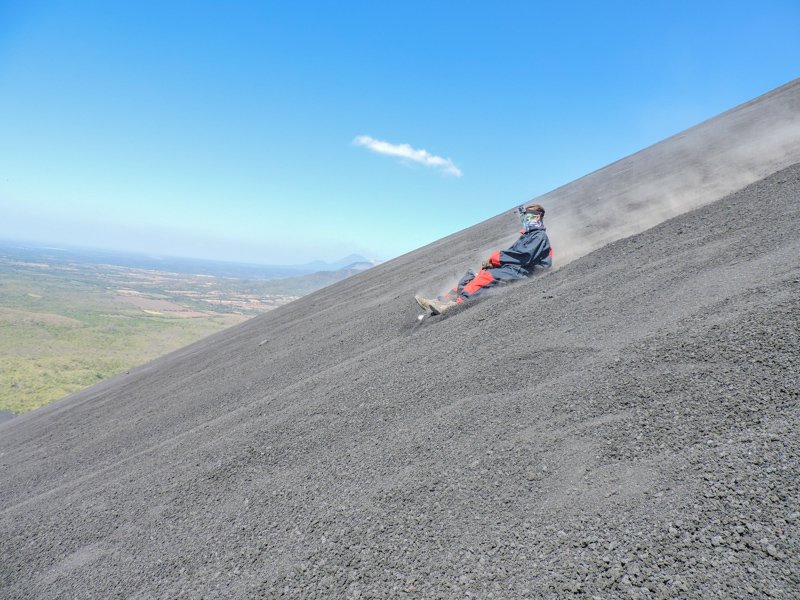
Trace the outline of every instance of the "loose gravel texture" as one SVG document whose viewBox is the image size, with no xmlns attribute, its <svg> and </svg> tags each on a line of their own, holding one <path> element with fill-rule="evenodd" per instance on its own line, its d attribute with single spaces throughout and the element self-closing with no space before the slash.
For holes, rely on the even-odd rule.
<svg viewBox="0 0 800 600">
<path fill-rule="evenodd" d="M 442 242 L 347 280 L 0 427 L 0 598 L 34 598 L 800 598 L 800 476 L 798 430 L 800 375 L 800 163 L 712 203 L 595 251 L 547 275 L 501 289 L 464 310 L 418 323 L 413 294 L 418 286 L 433 286 L 459 262 L 459 251 L 444 253 Z M 479 247 L 480 227 L 452 239 L 455 248 Z"/>
</svg>

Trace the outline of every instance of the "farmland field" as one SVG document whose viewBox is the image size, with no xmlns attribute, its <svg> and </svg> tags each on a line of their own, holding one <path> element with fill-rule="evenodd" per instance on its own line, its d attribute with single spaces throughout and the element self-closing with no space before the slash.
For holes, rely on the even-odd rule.
<svg viewBox="0 0 800 600">
<path fill-rule="evenodd" d="M 268 280 L 161 271 L 157 269 L 84 262 L 40 249 L 5 246 L 0 247 L 0 410 L 20 414 L 34 409 L 261 313 L 293 300 L 296 295 L 270 293 Z"/>
</svg>

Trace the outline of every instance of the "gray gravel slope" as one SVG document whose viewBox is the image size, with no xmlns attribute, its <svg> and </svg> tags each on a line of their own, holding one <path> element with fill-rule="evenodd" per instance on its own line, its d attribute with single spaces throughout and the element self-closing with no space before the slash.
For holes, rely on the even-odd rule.
<svg viewBox="0 0 800 600">
<path fill-rule="evenodd" d="M 411 296 L 417 287 L 434 286 L 454 268 L 465 268 L 464 253 L 510 222 L 507 215 L 453 237 L 448 251 L 441 242 L 364 273 L 0 427 L 0 598 L 349 597 L 353 598 L 548 597 L 799 597 L 798 464 L 800 166 L 794 165 L 716 202 L 604 247 L 540 278 L 509 287 L 464 311 L 418 324 Z"/>
</svg>

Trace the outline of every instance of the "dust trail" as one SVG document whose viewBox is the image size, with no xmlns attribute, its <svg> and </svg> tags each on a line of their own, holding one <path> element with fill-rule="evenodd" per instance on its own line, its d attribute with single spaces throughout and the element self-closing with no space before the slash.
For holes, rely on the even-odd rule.
<svg viewBox="0 0 800 600">
<path fill-rule="evenodd" d="M 547 210 L 545 223 L 554 252 L 554 267 L 558 268 L 612 242 L 641 232 L 678 215 L 713 202 L 800 161 L 800 78 L 773 91 L 559 188 L 529 201 L 541 203 Z M 445 246 L 456 245 L 447 266 L 447 277 L 421 291 L 427 295 L 439 295 L 452 288 L 468 268 L 477 269 L 493 250 L 506 248 L 517 238 L 519 225 L 515 206 L 509 211 L 433 244 Z"/>
<path fill-rule="evenodd" d="M 563 265 L 611 242 L 643 231 L 671 218 L 715 201 L 792 164 L 800 162 L 800 96 L 797 83 L 793 87 L 794 97 L 789 107 L 783 106 L 773 112 L 771 119 L 751 118 L 745 105 L 626 158 L 537 199 L 548 209 L 548 231 L 555 250 L 558 265 Z"/>
<path fill-rule="evenodd" d="M 643 231 L 671 218 L 715 201 L 790 165 L 800 162 L 800 78 L 761 97 L 740 106 L 546 194 L 531 200 L 542 204 L 548 210 L 545 222 L 554 251 L 554 266 L 562 266 L 611 242 Z M 513 210 L 486 222 L 493 239 L 488 242 L 495 248 L 503 247 L 508 240 L 507 233 L 514 231 L 516 214 Z"/>
</svg>

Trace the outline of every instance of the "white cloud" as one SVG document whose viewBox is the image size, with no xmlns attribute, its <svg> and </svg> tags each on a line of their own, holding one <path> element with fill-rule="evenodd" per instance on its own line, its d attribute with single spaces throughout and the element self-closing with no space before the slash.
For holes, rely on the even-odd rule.
<svg viewBox="0 0 800 600">
<path fill-rule="evenodd" d="M 399 157 L 433 167 L 442 169 L 445 173 L 459 177 L 462 176 L 462 171 L 449 159 L 434 155 L 423 149 L 417 150 L 407 144 L 393 144 L 385 141 L 377 140 L 369 136 L 362 135 L 355 138 L 353 143 L 357 145 L 364 146 L 377 153 L 386 155 Z"/>
</svg>

